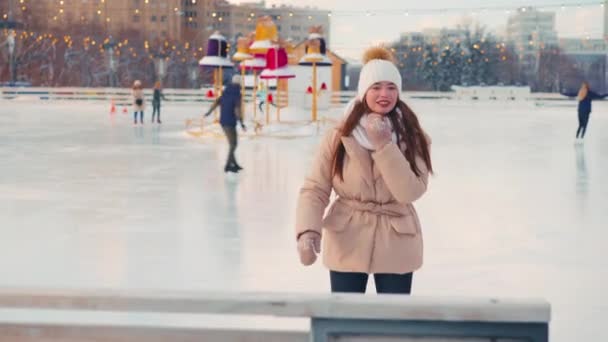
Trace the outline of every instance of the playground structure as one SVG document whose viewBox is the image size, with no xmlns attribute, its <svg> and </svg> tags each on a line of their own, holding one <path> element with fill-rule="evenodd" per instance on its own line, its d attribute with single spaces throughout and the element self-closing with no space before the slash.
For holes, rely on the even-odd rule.
<svg viewBox="0 0 608 342">
<path fill-rule="evenodd" d="M 294 46 L 279 38 L 277 27 L 269 16 L 257 18 L 256 30 L 247 37 L 241 37 L 237 43 L 237 51 L 231 58 L 237 63 L 241 76 L 241 88 L 242 98 L 241 107 L 244 120 L 253 126 L 253 130 L 243 135 L 275 135 L 279 132 L 286 132 L 295 126 L 300 132 L 307 131 L 318 133 L 320 125 L 324 124 L 327 120 L 319 118 L 318 108 L 328 109 L 332 98 L 327 85 L 331 80 L 331 61 L 326 54 L 326 45 L 320 26 L 311 27 L 306 43 L 306 54 L 298 61 L 298 65 L 289 65 L 289 55 Z M 222 68 L 232 67 L 232 63 L 227 56 L 227 46 L 223 37 L 217 32 L 210 39 L 207 54 L 200 62 L 201 67 L 214 67 L 215 92 L 209 97 L 216 99 L 221 95 Z M 217 115 L 214 123 L 208 123 L 202 118 L 194 118 L 186 120 L 186 132 L 194 137 L 213 136 L 221 136 L 221 128 L 217 123 Z M 258 117 L 258 107 L 256 103 L 257 93 L 260 89 L 265 92 L 264 98 L 259 100 L 265 103 L 264 117 Z M 246 94 L 248 78 L 252 78 L 251 113 L 247 109 Z M 293 78 L 302 78 L 304 82 L 296 82 L 290 88 L 288 80 Z M 275 119 L 271 120 L 271 103 L 276 109 Z M 286 117 L 281 116 L 282 110 L 286 113 Z M 306 129 L 307 125 L 315 128 Z M 306 114 L 302 110 L 311 112 Z"/>
</svg>

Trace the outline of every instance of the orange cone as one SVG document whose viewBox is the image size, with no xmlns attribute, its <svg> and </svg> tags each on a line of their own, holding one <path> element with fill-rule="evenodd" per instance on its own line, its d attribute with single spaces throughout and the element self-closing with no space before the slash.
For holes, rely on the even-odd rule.
<svg viewBox="0 0 608 342">
<path fill-rule="evenodd" d="M 113 99 L 111 102 L 110 114 L 115 114 L 116 112 L 116 107 Z"/>
</svg>

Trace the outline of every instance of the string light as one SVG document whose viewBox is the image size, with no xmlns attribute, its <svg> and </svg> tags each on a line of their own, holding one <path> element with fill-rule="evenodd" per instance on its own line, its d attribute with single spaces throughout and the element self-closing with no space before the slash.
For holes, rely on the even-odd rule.
<svg viewBox="0 0 608 342">
<path fill-rule="evenodd" d="M 485 7 L 473 7 L 451 8 L 429 9 L 419 8 L 421 9 L 409 9 L 406 11 L 399 9 L 365 10 L 332 10 L 332 16 L 338 16 L 342 17 L 351 16 L 370 16 L 374 15 L 385 16 L 393 16 L 402 13 L 406 15 L 412 14 L 413 15 L 435 14 L 460 13 L 469 13 L 473 12 L 485 14 L 489 12 L 496 11 L 500 12 L 511 11 L 515 8 L 519 8 L 522 12 L 526 12 L 529 8 L 520 6 L 505 6 Z M 597 1 L 592 1 L 592 2 L 576 4 L 565 4 L 561 3 L 557 4 L 553 4 L 531 5 L 530 7 L 536 10 L 561 9 L 571 8 L 575 7 L 580 10 L 583 6 L 595 6 L 599 5 L 604 7 L 604 3 Z"/>
<path fill-rule="evenodd" d="M 432 9 L 384 10 L 337 11 L 327 12 L 323 11 L 322 14 L 313 15 L 290 12 L 287 14 L 290 18 L 296 16 L 310 19 L 317 18 L 325 16 L 329 17 L 348 16 L 385 16 L 398 15 L 409 16 L 411 12 L 414 15 L 437 13 L 444 15 L 450 12 L 471 12 L 485 14 L 494 11 L 498 11 L 509 14 L 518 11 L 513 8 L 500 7 L 488 8 L 489 7 L 471 8 Z M 51 35 L 43 35 L 37 34 L 32 40 L 41 41 L 46 40 L 47 42 L 65 44 L 70 46 L 74 43 L 78 45 L 82 44 L 84 48 L 88 44 L 101 47 L 101 43 L 97 45 L 97 42 L 87 37 L 88 41 L 82 42 L 77 37 L 75 43 L 70 36 L 59 37 L 59 40 Z M 574 4 L 543 5 L 532 7 L 539 10 L 550 8 L 554 8 L 563 10 L 574 7 L 580 9 L 587 6 L 598 6 L 598 1 L 592 3 Z M 189 46 L 185 46 L 184 50 L 178 49 L 172 44 L 171 49 L 175 51 L 175 55 L 190 55 Z M 487 62 L 491 60 L 499 60 L 506 61 L 508 56 L 499 55 L 494 57 L 487 57 L 483 60 Z M 504 49 L 505 43 L 496 44 L 496 50 L 492 50 L 495 54 L 499 49 L 501 53 L 505 53 Z M 489 56 L 491 52 L 482 51 L 477 44 L 475 48 L 482 54 Z M 361 47 L 342 46 L 341 49 L 360 49 Z M 583 41 L 591 39 L 588 31 L 581 40 Z M 135 56 L 142 51 L 139 47 L 136 53 L 131 47 L 131 53 Z M 217 17 L 218 21 L 222 21 L 224 17 L 218 17 L 217 13 L 213 12 L 213 18 Z M 27 32 L 22 37 L 34 36 L 34 32 Z M 65 13 L 63 8 L 58 8 L 54 13 Z M 423 48 L 413 48 L 412 51 L 421 52 Z M 528 11 L 525 6 L 518 10 L 524 12 Z M 57 2 L 63 6 L 66 2 L 62 0 Z M 102 10 L 98 9 L 96 14 L 101 15 Z M 117 48 L 115 51 L 116 55 L 120 55 L 120 52 Z M 599 3 L 601 8 L 605 7 L 604 3 Z M 255 17 L 255 13 L 251 12 L 250 17 Z M 135 9 L 135 13 L 139 15 L 139 9 Z M 110 17 L 106 17 L 106 21 L 110 23 Z M 406 52 L 402 57 L 409 58 Z M 58 20 L 58 17 L 54 15 L 53 20 Z M 6 13 L 3 15 L 4 19 L 8 18 Z M 20 0 L 20 4 L 24 4 L 24 0 Z M 25 4 L 21 10 L 26 10 Z M 197 49 L 202 53 L 202 47 Z M 197 57 L 197 51 L 192 54 Z M 191 0 L 193 4 L 196 3 L 196 0 Z M 145 0 L 145 3 L 148 4 L 149 0 Z M 281 20 L 281 15 L 276 18 Z M 120 42 L 117 47 L 122 47 Z M 84 16 L 80 18 L 84 21 Z M 192 21 L 192 17 L 187 20 Z M 173 10 L 178 11 L 177 7 Z M 534 41 L 529 43 L 533 45 Z M 101 4 L 105 2 L 101 0 Z M 449 50 L 448 46 L 445 50 Z M 460 53 L 464 56 L 464 52 Z M 171 59 L 167 56 L 167 60 Z M 172 58 L 175 62 L 175 57 Z M 102 40 L 98 40 L 100 43 Z"/>
</svg>

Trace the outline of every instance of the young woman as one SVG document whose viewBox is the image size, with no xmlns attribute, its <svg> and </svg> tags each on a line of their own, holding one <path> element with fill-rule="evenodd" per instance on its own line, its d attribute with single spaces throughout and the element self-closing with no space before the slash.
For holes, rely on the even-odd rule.
<svg viewBox="0 0 608 342">
<path fill-rule="evenodd" d="M 590 115 L 592 106 L 591 104 L 592 100 L 605 98 L 608 94 L 599 95 L 591 90 L 587 82 L 583 82 L 578 92 L 579 93 L 570 93 L 562 92 L 562 95 L 572 97 L 576 96 L 578 101 L 578 120 L 579 124 L 576 133 L 576 140 L 580 137 L 581 141 L 584 138 L 589 120 Z"/>
<path fill-rule="evenodd" d="M 153 124 L 155 120 L 155 115 L 156 117 L 156 122 L 161 125 L 160 115 L 161 99 L 166 100 L 165 96 L 162 94 L 161 83 L 162 82 L 158 81 L 155 84 L 154 88 L 152 104 L 153 106 L 152 121 Z"/>
<path fill-rule="evenodd" d="M 138 111 L 140 114 L 140 123 L 143 124 L 144 106 L 144 98 L 143 89 L 141 81 L 135 80 L 133 86 L 132 91 L 134 110 L 134 124 L 137 124 L 137 117 Z"/>
<path fill-rule="evenodd" d="M 359 80 L 357 97 L 347 107 L 344 120 L 328 133 L 322 141 L 311 170 L 302 187 L 298 201 L 296 217 L 297 246 L 301 262 L 305 265 L 313 264 L 323 241 L 323 260 L 330 273 L 331 292 L 365 292 L 369 273 L 374 275 L 377 293 L 410 294 L 413 272 L 422 266 L 422 239 L 420 222 L 412 204 L 426 192 L 432 167 L 430 153 L 430 139 L 421 128 L 417 116 L 399 97 L 402 83 L 400 74 L 394 63 L 390 52 L 382 48 L 372 48 L 366 52 Z M 323 219 L 333 189 L 338 196 Z"/>
</svg>

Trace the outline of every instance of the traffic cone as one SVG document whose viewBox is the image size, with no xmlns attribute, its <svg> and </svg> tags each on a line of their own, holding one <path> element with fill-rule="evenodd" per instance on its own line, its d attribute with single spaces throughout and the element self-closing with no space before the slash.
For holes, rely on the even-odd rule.
<svg viewBox="0 0 608 342">
<path fill-rule="evenodd" d="M 126 106 L 122 108 L 124 109 L 122 110 L 123 114 L 127 114 L 128 112 L 128 110 Z"/>
<path fill-rule="evenodd" d="M 206 95 L 208 99 L 209 97 L 210 99 L 215 97 L 213 90 L 208 90 Z"/>
<path fill-rule="evenodd" d="M 110 114 L 115 114 L 116 112 L 116 107 L 113 99 L 111 102 Z"/>
<path fill-rule="evenodd" d="M 269 103 L 273 103 L 273 97 L 272 93 L 268 93 L 267 100 Z"/>
</svg>

